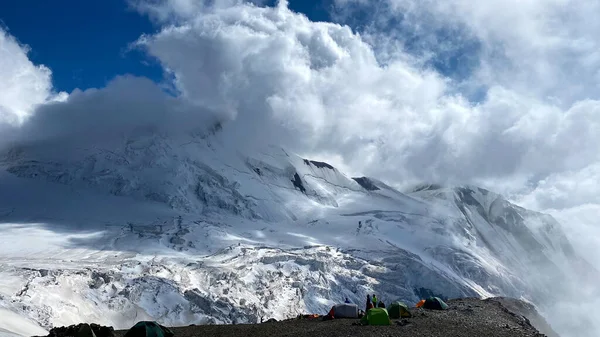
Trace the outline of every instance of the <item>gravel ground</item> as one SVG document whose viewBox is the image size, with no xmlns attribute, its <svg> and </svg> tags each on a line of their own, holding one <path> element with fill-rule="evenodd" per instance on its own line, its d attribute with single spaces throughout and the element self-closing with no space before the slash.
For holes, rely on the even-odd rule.
<svg viewBox="0 0 600 337">
<path fill-rule="evenodd" d="M 509 310 L 501 303 L 500 299 L 481 300 L 477 299 L 457 299 L 448 301 L 449 310 L 443 311 L 437 311 L 421 309 L 412 309 L 414 318 L 399 320 L 393 320 L 391 326 L 361 326 L 355 325 L 360 320 L 346 319 L 339 319 L 328 321 L 323 321 L 319 319 L 305 319 L 249 325 L 217 325 L 178 327 L 171 328 L 176 337 L 255 337 L 278 336 L 323 336 L 340 337 L 344 336 L 387 337 L 401 336 L 438 337 L 461 337 L 472 336 L 507 337 L 546 336 L 541 334 L 530 324 L 528 319 L 522 316 Z M 122 337 L 126 331 L 117 331 L 117 336 Z M 521 302 L 512 299 L 512 304 Z"/>
</svg>

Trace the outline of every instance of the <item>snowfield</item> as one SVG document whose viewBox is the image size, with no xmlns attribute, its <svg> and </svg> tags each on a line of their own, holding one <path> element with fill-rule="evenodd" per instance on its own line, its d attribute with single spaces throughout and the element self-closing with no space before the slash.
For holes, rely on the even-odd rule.
<svg viewBox="0 0 600 337">
<path fill-rule="evenodd" d="M 425 185 L 404 193 L 370 177 L 349 177 L 328 164 L 303 158 L 276 147 L 249 152 L 235 150 L 216 134 L 196 136 L 168 136 L 149 132 L 98 144 L 41 143 L 19 144 L 0 156 L 0 334 L 39 335 L 53 327 L 88 321 L 127 329 L 139 320 L 150 319 L 169 326 L 214 323 L 251 323 L 272 318 L 283 319 L 302 313 L 326 313 L 331 305 L 347 298 L 362 305 L 367 294 L 375 293 L 386 302 L 398 299 L 412 303 L 429 294 L 457 297 L 511 296 L 535 303 L 554 328 L 567 337 L 571 327 L 591 323 L 578 316 L 559 318 L 551 310 L 555 303 L 572 297 L 571 284 L 578 284 L 579 295 L 596 272 L 576 254 L 554 218 L 521 208 L 492 192 L 471 186 L 453 187 Z"/>
</svg>

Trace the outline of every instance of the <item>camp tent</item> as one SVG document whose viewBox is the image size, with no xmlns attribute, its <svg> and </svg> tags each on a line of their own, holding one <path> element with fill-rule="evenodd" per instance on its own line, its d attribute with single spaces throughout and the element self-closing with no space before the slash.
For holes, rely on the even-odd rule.
<svg viewBox="0 0 600 337">
<path fill-rule="evenodd" d="M 442 300 L 438 297 L 431 297 L 427 299 L 426 299 L 423 305 L 423 307 L 427 309 L 440 310 L 446 310 L 448 309 L 448 305 Z"/>
<path fill-rule="evenodd" d="M 391 323 L 390 318 L 386 309 L 382 308 L 372 308 L 374 309 L 369 309 L 367 313 L 363 317 L 360 322 L 364 325 L 372 325 L 376 326 L 381 325 L 390 325 Z"/>
<path fill-rule="evenodd" d="M 416 304 L 417 309 L 418 308 L 424 307 L 422 306 L 424 305 L 426 300 L 422 300 L 420 301 Z"/>
<path fill-rule="evenodd" d="M 75 336 L 76 337 L 96 337 L 96 336 L 91 327 L 89 324 L 81 324 L 81 325 Z"/>
<path fill-rule="evenodd" d="M 401 302 L 393 302 L 388 308 L 389 317 L 393 319 L 403 318 L 407 318 L 412 317 L 412 315 L 407 305 Z"/>
<path fill-rule="evenodd" d="M 358 306 L 355 304 L 351 304 L 346 303 L 342 304 L 338 304 L 332 307 L 333 317 L 336 318 L 358 318 Z"/>
<path fill-rule="evenodd" d="M 167 327 L 162 326 L 155 322 L 149 321 L 140 321 L 128 331 L 125 335 L 125 337 L 173 337 L 174 335 Z"/>
</svg>

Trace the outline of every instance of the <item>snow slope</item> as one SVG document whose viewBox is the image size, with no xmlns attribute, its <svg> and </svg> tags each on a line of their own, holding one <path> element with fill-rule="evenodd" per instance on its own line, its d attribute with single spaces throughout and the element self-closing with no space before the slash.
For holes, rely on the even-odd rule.
<svg viewBox="0 0 600 337">
<path fill-rule="evenodd" d="M 224 141 L 219 133 L 202 135 L 169 135 L 147 130 L 134 135 L 112 138 L 109 142 L 84 144 L 61 141 L 16 145 L 0 156 L 0 309 L 24 319 L 15 329 L 14 320 L 0 316 L 0 329 L 19 334 L 39 334 L 40 329 L 86 321 L 126 328 L 142 319 L 154 319 L 166 325 L 257 322 L 272 317 L 280 319 L 308 312 L 326 312 L 331 305 L 347 297 L 360 304 L 372 292 L 388 302 L 397 299 L 413 302 L 431 293 L 451 297 L 478 296 L 508 296 L 526 299 L 544 308 L 564 292 L 556 285 L 570 283 L 586 265 L 576 254 L 553 218 L 520 208 L 493 193 L 473 187 L 456 188 L 424 186 L 405 194 L 375 179 L 349 177 L 328 164 L 306 159 L 276 147 L 241 152 Z"/>
</svg>

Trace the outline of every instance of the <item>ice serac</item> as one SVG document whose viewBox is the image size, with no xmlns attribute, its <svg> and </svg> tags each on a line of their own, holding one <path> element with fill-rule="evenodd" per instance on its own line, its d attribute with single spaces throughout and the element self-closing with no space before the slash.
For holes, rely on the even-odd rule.
<svg viewBox="0 0 600 337">
<path fill-rule="evenodd" d="M 463 297 L 509 296 L 526 299 L 539 306 L 549 305 L 547 299 L 556 299 L 563 294 L 558 286 L 565 275 L 576 275 L 572 266 L 585 264 L 573 250 L 557 222 L 549 216 L 522 209 L 494 193 L 475 187 L 449 187 L 424 185 L 406 194 L 372 177 L 350 178 L 328 163 L 299 156 L 277 147 L 242 152 L 222 140 L 219 134 L 175 135 L 146 130 L 100 142 L 76 143 L 67 140 L 18 144 L 0 155 L 0 236 L 4 243 L 0 248 L 0 308 L 30 321 L 39 329 L 88 321 L 125 329 L 141 319 L 152 319 L 166 325 L 214 323 L 254 323 L 271 317 L 280 319 L 307 312 L 326 313 L 331 305 L 347 298 L 360 304 L 372 292 L 385 301 L 402 300 L 412 304 L 424 296 Z M 0 319 L 0 329 L 16 331 L 9 323 Z M 534 275 L 551 275 L 550 279 Z"/>
</svg>

